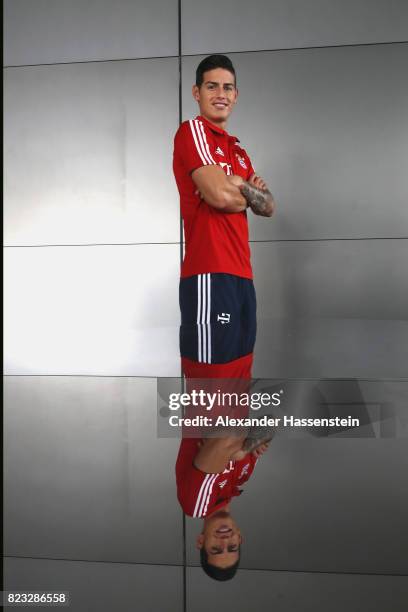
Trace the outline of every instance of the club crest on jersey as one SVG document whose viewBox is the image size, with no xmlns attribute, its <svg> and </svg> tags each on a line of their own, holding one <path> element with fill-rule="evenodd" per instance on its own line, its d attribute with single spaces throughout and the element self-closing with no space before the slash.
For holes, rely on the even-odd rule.
<svg viewBox="0 0 408 612">
<path fill-rule="evenodd" d="M 239 478 L 240 478 L 247 474 L 248 473 L 249 465 L 250 464 L 246 464 L 243 468 L 239 476 Z"/>
<path fill-rule="evenodd" d="M 224 154 L 221 148 L 218 146 L 215 152 L 220 155 L 224 156 Z"/>
<path fill-rule="evenodd" d="M 238 160 L 240 165 L 245 169 L 247 169 L 247 165 L 245 164 L 245 160 L 237 153 L 236 152 L 236 156 Z"/>
</svg>

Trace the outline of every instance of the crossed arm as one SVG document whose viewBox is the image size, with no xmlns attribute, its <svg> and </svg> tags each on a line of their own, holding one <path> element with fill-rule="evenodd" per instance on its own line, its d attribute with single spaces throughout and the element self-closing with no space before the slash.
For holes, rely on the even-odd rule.
<svg viewBox="0 0 408 612">
<path fill-rule="evenodd" d="M 268 217 L 272 216 L 276 205 L 272 195 L 263 179 L 255 174 L 250 177 L 248 181 L 244 181 L 241 177 L 237 175 L 227 176 L 220 166 L 214 165 L 197 168 L 192 173 L 192 178 L 202 196 L 209 205 L 214 207 L 223 212 L 240 212 L 250 207 L 255 214 Z"/>
<path fill-rule="evenodd" d="M 194 460 L 194 466 L 206 473 L 222 473 L 230 460 L 242 460 L 248 453 L 242 450 L 243 443 L 245 440 L 245 435 L 240 437 L 234 436 L 227 438 L 211 438 L 203 439 L 199 444 L 200 448 Z M 252 455 L 258 459 L 261 455 L 265 453 L 269 446 L 269 442 L 262 444 L 252 451 Z"/>
<path fill-rule="evenodd" d="M 249 179 L 249 181 L 243 181 L 238 186 L 241 192 L 245 198 L 248 205 L 256 215 L 271 217 L 275 208 L 275 202 L 272 195 L 263 179 L 255 174 L 253 174 Z"/>
</svg>

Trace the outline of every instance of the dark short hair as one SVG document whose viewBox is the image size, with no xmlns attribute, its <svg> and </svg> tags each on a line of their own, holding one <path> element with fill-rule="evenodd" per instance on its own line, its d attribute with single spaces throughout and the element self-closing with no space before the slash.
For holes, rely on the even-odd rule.
<svg viewBox="0 0 408 612">
<path fill-rule="evenodd" d="M 229 567 L 225 568 L 220 568 L 208 563 L 208 556 L 203 546 L 200 550 L 200 561 L 202 568 L 207 575 L 212 578 L 219 581 L 226 581 L 232 579 L 235 575 L 239 566 L 240 560 L 240 546 L 238 552 L 238 561 L 233 565 Z"/>
<path fill-rule="evenodd" d="M 227 56 L 223 55 L 210 55 L 202 60 L 198 66 L 196 70 L 196 84 L 199 88 L 202 85 L 203 81 L 204 72 L 218 68 L 222 68 L 230 72 L 234 75 L 235 87 L 236 85 L 236 75 L 235 70 L 231 61 Z"/>
</svg>

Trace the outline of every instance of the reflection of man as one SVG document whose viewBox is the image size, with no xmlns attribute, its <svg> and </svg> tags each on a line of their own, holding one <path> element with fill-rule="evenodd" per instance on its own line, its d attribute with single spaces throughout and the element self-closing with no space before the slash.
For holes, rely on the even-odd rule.
<svg viewBox="0 0 408 612">
<path fill-rule="evenodd" d="M 259 456 L 267 449 L 268 443 L 262 444 L 250 453 L 243 451 L 244 437 L 202 439 L 186 438 L 181 441 L 176 467 L 177 491 L 179 501 L 185 513 L 190 516 L 204 519 L 203 529 L 197 540 L 197 546 L 200 550 L 200 561 L 205 572 L 215 580 L 228 580 L 234 576 L 238 568 L 242 538 L 240 531 L 230 513 L 230 502 L 233 497 L 241 494 L 240 486 L 248 480 L 253 471 Z"/>
</svg>

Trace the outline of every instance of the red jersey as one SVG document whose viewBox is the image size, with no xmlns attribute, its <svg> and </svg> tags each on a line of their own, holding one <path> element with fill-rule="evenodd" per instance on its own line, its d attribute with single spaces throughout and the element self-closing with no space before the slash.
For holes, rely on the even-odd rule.
<svg viewBox="0 0 408 612">
<path fill-rule="evenodd" d="M 235 213 L 225 213 L 207 204 L 201 197 L 191 176 L 192 171 L 205 165 L 220 165 L 227 175 L 240 175 L 246 181 L 255 172 L 245 150 L 238 145 L 239 140 L 200 115 L 196 118 L 182 123 L 174 138 L 173 170 L 180 195 L 181 213 L 184 221 L 185 241 L 185 255 L 181 270 L 181 278 L 204 273 L 226 273 L 253 279 L 250 256 L 247 215 L 246 211 Z"/>
<path fill-rule="evenodd" d="M 237 496 L 241 494 L 240 486 L 249 479 L 258 460 L 251 454 L 246 455 L 241 461 L 229 461 L 223 472 L 218 474 L 206 474 L 194 466 L 193 461 L 199 449 L 200 438 L 182 438 L 180 445 L 176 466 L 177 496 L 184 513 L 193 517 L 205 517 L 229 503 L 232 497 Z"/>
</svg>

